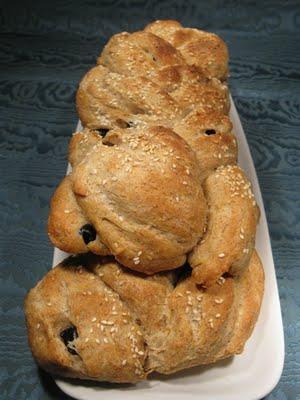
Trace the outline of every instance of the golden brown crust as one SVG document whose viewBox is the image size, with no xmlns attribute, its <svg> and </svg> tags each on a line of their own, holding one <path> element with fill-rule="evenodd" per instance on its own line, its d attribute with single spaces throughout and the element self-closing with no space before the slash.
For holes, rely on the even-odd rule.
<svg viewBox="0 0 300 400">
<path fill-rule="evenodd" d="M 165 21 L 156 21 L 146 26 L 145 31 L 150 32 L 164 39 L 179 51 L 189 65 L 195 65 L 201 69 L 205 75 L 210 78 L 214 77 L 223 80 L 227 79 L 228 73 L 228 52 L 227 47 L 223 40 L 215 34 L 195 29 L 188 28 L 184 28 L 176 21 L 169 20 Z"/>
<path fill-rule="evenodd" d="M 188 63 L 184 56 L 165 40 L 148 32 L 142 31 L 130 34 L 125 32 L 113 36 L 105 47 L 98 61 L 99 65 L 88 72 L 81 82 L 77 95 L 77 108 L 83 124 L 91 128 L 109 128 L 131 123 L 135 116 L 139 115 L 143 121 L 143 115 L 147 123 L 152 120 L 159 124 L 170 126 L 193 108 L 201 110 L 215 111 L 227 113 L 229 108 L 228 88 L 215 78 L 211 79 L 206 77 L 202 70 L 195 65 Z"/>
<path fill-rule="evenodd" d="M 90 250 L 98 254 L 112 254 L 123 264 L 130 268 L 150 274 L 158 271 L 162 268 L 167 269 L 176 268 L 185 262 L 187 254 L 201 238 L 206 221 L 206 203 L 201 186 L 201 178 L 196 157 L 194 153 L 184 140 L 169 129 L 161 127 L 138 129 L 133 128 L 112 130 L 103 138 L 92 131 L 86 130 L 73 136 L 71 143 L 71 157 L 74 168 L 68 179 L 69 185 L 65 188 L 72 193 L 61 194 L 59 189 L 53 199 L 50 213 L 49 234 L 54 244 L 63 250 L 72 248 L 73 243 L 80 244 L 85 251 Z M 98 246 L 92 247 L 93 240 L 83 247 L 83 241 L 78 232 L 83 224 L 91 223 L 97 232 L 96 238 Z M 69 198 L 75 203 L 71 208 L 79 217 L 76 225 L 68 225 L 69 220 L 61 218 L 70 203 Z M 78 247 L 74 247 L 74 252 L 78 252 Z M 57 224 L 59 229 L 53 229 Z M 68 243 L 68 234 L 71 239 Z M 83 154 L 82 149 L 88 153 Z"/>
<path fill-rule="evenodd" d="M 264 278 L 262 265 L 255 251 L 248 266 L 240 278 L 224 278 L 208 289 L 199 288 L 191 277 L 183 278 L 176 284 L 179 272 L 163 273 L 148 277 L 130 272 L 109 258 L 86 257 L 69 259 L 49 272 L 39 284 L 29 292 L 25 302 L 25 309 L 29 341 L 34 356 L 39 364 L 48 371 L 66 376 L 115 382 L 135 382 L 145 378 L 150 372 L 155 371 L 166 374 L 197 365 L 215 362 L 220 359 L 240 353 L 252 331 L 258 315 L 263 294 Z M 73 336 L 65 344 L 61 334 L 72 327 Z M 76 327 L 77 335 L 73 335 Z"/>
<path fill-rule="evenodd" d="M 228 271 L 232 274 L 240 274 L 248 264 L 254 248 L 256 227 L 259 217 L 259 211 L 251 187 L 251 185 L 244 173 L 238 166 L 221 166 L 205 180 L 203 187 L 209 206 L 209 212 L 207 230 L 202 240 L 193 250 L 189 257 L 189 262 L 193 270 L 193 276 L 197 283 L 208 285 L 212 284 L 218 277 Z"/>
<path fill-rule="evenodd" d="M 227 86 L 222 84 L 218 79 L 208 79 L 198 67 L 194 65 L 188 65 L 184 57 L 171 45 L 163 39 L 148 32 L 142 32 L 128 33 L 123 33 L 115 35 L 111 38 L 98 59 L 98 64 L 102 65 L 112 72 L 125 76 L 145 77 L 172 95 L 182 109 L 190 105 L 200 107 L 212 108 L 227 113 L 229 109 L 229 104 L 227 90 Z"/>
<path fill-rule="evenodd" d="M 101 137 L 100 132 L 94 131 L 88 129 L 84 129 L 79 132 L 75 132 L 72 136 L 69 145 L 68 159 L 71 166 L 73 167 L 81 162 L 92 150 L 94 145 L 98 143 Z"/>
<path fill-rule="evenodd" d="M 88 222 L 82 213 L 80 208 L 77 203 L 75 196 L 71 189 L 71 181 L 69 176 L 66 176 L 61 182 L 57 188 L 51 200 L 50 211 L 48 221 L 48 234 L 53 245 L 69 253 L 83 253 L 88 251 L 87 248 L 78 233 L 81 226 Z"/>
<path fill-rule="evenodd" d="M 163 124 L 168 126 L 168 120 L 173 120 L 180 112 L 179 106 L 176 102 L 168 93 L 164 91 L 154 82 L 142 76 L 125 76 L 112 72 L 102 65 L 98 65 L 90 70 L 86 75 L 81 82 L 77 93 L 76 102 L 79 115 L 83 125 L 93 129 L 104 128 L 126 127 L 130 125 L 134 116 L 138 116 L 143 120 L 144 117 L 155 120 L 156 125 Z"/>
<path fill-rule="evenodd" d="M 232 222 L 241 220 L 240 211 L 233 208 L 240 206 L 235 200 L 230 207 L 222 201 L 227 185 L 219 185 L 217 190 L 209 190 L 213 178 L 209 179 L 217 168 L 227 166 L 231 169 L 237 163 L 237 143 L 227 114 L 229 110 L 228 87 L 217 78 L 225 79 L 227 67 L 227 47 L 216 35 L 182 27 L 177 21 L 157 21 L 139 32 L 117 34 L 110 39 L 98 60 L 98 65 L 90 70 L 81 81 L 77 96 L 77 108 L 83 124 L 94 131 L 87 128 L 72 138 L 69 150 L 69 160 L 74 169 L 69 187 L 75 195 L 69 193 L 65 198 L 76 202 L 78 213 L 93 225 L 97 232 L 97 239 L 84 246 L 78 244 L 78 235 L 73 228 L 70 241 L 66 244 L 70 228 L 51 217 L 50 234 L 54 243 L 63 249 L 72 249 L 71 242 L 76 243 L 75 252 L 84 247 L 98 254 L 111 253 L 126 266 L 143 272 L 152 273 L 159 271 L 162 265 L 165 269 L 174 268 L 184 263 L 187 251 L 202 239 L 205 212 L 203 207 L 196 212 L 195 202 L 191 209 L 183 198 L 195 199 L 199 197 L 199 182 L 204 183 L 205 193 L 209 202 L 215 198 L 222 203 L 222 210 L 229 208 L 232 215 Z M 143 157 L 142 168 L 133 168 L 129 165 L 117 172 L 119 164 L 111 159 L 117 155 L 118 143 L 114 149 L 102 145 L 101 135 L 119 140 L 130 132 L 139 135 L 165 129 L 157 125 L 171 128 L 186 141 L 196 154 L 198 163 L 198 171 L 191 185 L 197 190 L 194 197 L 191 192 L 181 195 L 182 188 L 178 176 L 183 176 L 187 191 L 191 177 L 184 179 L 190 167 L 177 168 L 177 160 L 172 161 L 172 174 L 165 174 L 165 166 L 159 160 L 159 151 L 155 150 L 150 159 Z M 239 235 L 237 224 L 229 222 L 228 233 L 222 242 L 224 250 L 199 243 L 193 250 L 189 259 L 194 269 L 194 277 L 199 283 L 212 284 L 220 274 L 227 271 L 238 272 L 247 264 L 253 246 L 258 212 L 250 214 L 245 236 L 249 237 L 249 254 L 240 253 L 245 250 L 237 246 L 232 255 L 221 263 L 217 254 L 234 248 L 230 235 Z M 215 218 L 212 211 L 220 208 L 211 206 L 208 221 L 208 236 L 210 231 L 219 234 L 215 221 L 225 216 L 221 212 Z M 55 200 L 50 212 L 59 218 L 63 213 L 57 209 L 62 203 Z M 129 157 L 133 159 L 142 155 L 135 151 Z M 153 173 L 154 159 L 160 169 Z M 139 258 L 142 253 L 147 254 L 148 260 Z M 56 224 L 63 232 L 52 229 Z M 109 179 L 113 176 L 115 180 L 111 186 Z M 122 180 L 114 174 L 122 173 Z M 149 211 L 149 204 L 153 205 L 150 215 Z M 103 154 L 110 154 L 108 161 Z M 195 54 L 189 53 L 193 47 Z M 201 194 L 201 204 L 205 203 Z M 169 130 L 170 137 L 174 134 Z"/>
<path fill-rule="evenodd" d="M 98 236 L 93 242 L 87 243 L 86 245 L 80 232 L 82 227 L 90 223 L 83 213 L 76 200 L 76 198 L 72 190 L 71 176 L 67 175 L 61 182 L 57 188 L 51 200 L 48 222 L 48 235 L 53 245 L 68 253 L 78 254 L 90 251 L 94 252 L 95 254 L 104 255 L 109 254 L 107 247 L 100 241 Z"/>
<path fill-rule="evenodd" d="M 169 43 L 162 38 L 145 31 L 141 31 L 130 34 L 125 32 L 113 36 L 105 47 L 98 61 L 98 66 L 90 70 L 81 81 L 77 95 L 77 107 L 82 124 L 92 129 L 123 127 L 133 126 L 138 127 L 161 125 L 175 129 L 199 154 L 199 160 L 202 165 L 209 163 L 213 166 L 232 164 L 236 162 L 236 149 L 231 150 L 232 156 L 224 160 L 215 159 L 222 151 L 216 152 L 215 146 L 207 146 L 205 153 L 193 140 L 189 141 L 191 135 L 185 134 L 184 123 L 188 125 L 189 130 L 197 131 L 199 124 L 203 126 L 213 120 L 212 116 L 216 112 L 216 119 L 220 120 L 223 114 L 229 113 L 229 99 L 227 85 L 222 83 L 215 77 L 208 78 L 198 66 L 189 64 L 183 55 Z M 154 25 L 159 31 L 169 29 L 171 33 L 176 30 L 187 31 L 174 21 L 160 21 Z M 216 38 L 212 33 L 207 36 Z"/>
<path fill-rule="evenodd" d="M 228 116 L 229 108 L 228 88 L 225 82 L 228 72 L 228 53 L 225 43 L 214 34 L 182 27 L 178 22 L 169 20 L 152 23 L 141 32 L 117 34 L 111 38 L 98 60 L 98 65 L 90 70 L 81 81 L 77 94 L 77 107 L 84 129 L 73 135 L 69 147 L 69 161 L 73 170 L 59 185 L 52 199 L 48 224 L 49 237 L 56 246 L 71 253 L 113 254 L 115 258 L 86 254 L 80 257 L 70 257 L 46 275 L 27 296 L 25 306 L 29 343 L 36 361 L 47 371 L 69 377 L 114 382 L 136 382 L 144 379 L 153 371 L 168 374 L 197 365 L 212 363 L 241 352 L 254 327 L 259 311 L 263 294 L 264 279 L 263 268 L 254 247 L 256 226 L 260 215 L 249 182 L 237 165 L 237 145 Z M 192 271 L 187 264 L 182 267 L 188 257 Z M 128 270 L 118 262 L 135 271 Z"/>
<path fill-rule="evenodd" d="M 121 382 L 136 381 L 144 378 L 143 364 L 145 357 L 145 349 L 143 338 L 139 333 L 139 327 L 125 303 L 120 300 L 119 296 L 105 285 L 98 276 L 90 273 L 82 267 L 61 266 L 49 272 L 43 280 L 33 289 L 28 294 L 25 304 L 29 343 L 34 356 L 40 365 L 48 371 L 69 377 L 86 378 L 106 381 Z M 69 328 L 76 329 L 78 339 L 73 332 L 74 342 L 68 345 L 69 351 L 60 335 Z M 126 367 L 122 364 L 126 359 Z M 112 327 L 119 328 L 112 331 Z M 126 317 L 128 322 L 124 322 Z"/>
<path fill-rule="evenodd" d="M 212 113 L 225 114 L 229 111 L 228 87 L 215 79 L 209 80 L 199 73 L 197 69 L 182 65 L 161 68 L 156 75 L 157 79 L 150 79 L 141 75 L 127 76 L 112 72 L 100 65 L 88 71 L 81 82 L 77 94 L 77 108 L 83 125 L 93 129 L 122 127 L 152 125 L 161 125 L 172 127 L 181 122 L 188 113 L 194 115 L 194 109 L 203 115 Z"/>
<path fill-rule="evenodd" d="M 234 351 L 236 355 L 242 353 L 245 343 L 250 336 L 254 328 L 258 315 L 257 310 L 259 310 L 261 305 L 264 288 L 264 271 L 259 257 L 256 251 L 254 250 L 251 257 L 249 266 L 247 269 L 248 273 L 243 273 L 235 278 L 238 283 L 236 286 L 236 296 L 241 299 L 242 306 L 238 307 L 239 313 L 238 313 L 234 331 L 226 347 L 219 352 L 218 357 L 223 358 L 228 357 Z"/>
<path fill-rule="evenodd" d="M 202 179 L 206 177 L 221 165 L 233 165 L 237 163 L 237 142 L 235 136 L 232 131 L 232 124 L 228 116 L 215 111 L 208 112 L 196 110 L 188 115 L 180 121 L 175 124 L 173 130 L 186 140 L 196 153 L 199 163 Z"/>
<path fill-rule="evenodd" d="M 184 58 L 175 48 L 163 39 L 149 32 L 140 31 L 130 34 L 126 32 L 114 35 L 106 45 L 96 63 L 103 65 L 111 71 L 119 74 L 150 77 L 158 71 L 161 67 L 185 64 Z"/>
<path fill-rule="evenodd" d="M 203 231 L 206 215 L 206 204 L 201 187 L 197 162 L 194 154 L 182 139 L 167 128 L 155 127 L 143 130 L 128 129 L 110 131 L 85 160 L 75 167 L 72 173 L 73 190 L 80 206 L 97 231 L 101 240 L 110 250 L 120 262 L 130 268 L 148 273 L 158 272 L 162 266 L 166 269 L 177 267 L 184 263 L 186 253 L 194 247 Z M 105 144 L 113 142 L 117 144 L 108 146 Z M 178 175 L 183 178 L 177 180 Z"/>
</svg>

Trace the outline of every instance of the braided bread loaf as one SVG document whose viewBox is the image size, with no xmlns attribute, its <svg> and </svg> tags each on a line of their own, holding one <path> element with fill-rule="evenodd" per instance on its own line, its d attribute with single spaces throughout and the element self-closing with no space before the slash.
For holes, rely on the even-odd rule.
<svg viewBox="0 0 300 400">
<path fill-rule="evenodd" d="M 242 352 L 245 342 L 251 333 L 259 312 L 263 291 L 264 276 L 262 266 L 255 251 L 248 265 L 241 276 L 233 278 L 229 277 L 223 278 L 207 289 L 200 288 L 189 275 L 189 267 L 183 267 L 175 271 L 161 273 L 150 276 L 130 272 L 110 258 L 99 258 L 95 256 L 70 257 L 48 273 L 26 297 L 25 309 L 29 341 L 34 356 L 40 365 L 49 372 L 65 376 L 114 382 L 134 382 L 144 379 L 153 371 L 168 374 L 197 365 L 210 363 Z"/>
<path fill-rule="evenodd" d="M 48 228 L 50 238 L 54 245 L 70 253 L 82 253 L 90 251 L 99 255 L 114 255 L 119 262 L 132 269 L 149 274 L 183 265 L 187 258 L 193 270 L 193 276 L 197 283 L 210 286 L 225 272 L 237 274 L 247 267 L 253 251 L 259 212 L 249 182 L 241 169 L 237 165 L 237 144 L 228 115 L 229 101 L 226 79 L 228 72 L 228 56 L 226 44 L 216 35 L 194 29 L 186 29 L 174 21 L 158 21 L 147 26 L 144 31 L 114 35 L 105 47 L 94 68 L 89 71 L 81 81 L 77 94 L 77 107 L 80 118 L 85 129 L 73 136 L 70 145 L 69 160 L 74 170 L 59 186 L 52 199 Z"/>
</svg>

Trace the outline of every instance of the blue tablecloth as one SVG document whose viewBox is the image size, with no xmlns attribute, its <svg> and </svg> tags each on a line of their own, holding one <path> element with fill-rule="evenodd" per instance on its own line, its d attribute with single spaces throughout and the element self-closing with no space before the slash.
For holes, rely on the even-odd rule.
<svg viewBox="0 0 300 400">
<path fill-rule="evenodd" d="M 74 98 L 79 79 L 91 67 L 106 41 L 112 34 L 124 30 L 137 30 L 153 19 L 175 18 L 186 25 L 216 32 L 225 39 L 230 49 L 231 91 L 237 106 L 251 148 L 263 194 L 270 230 L 280 292 L 285 334 L 286 356 L 283 374 L 279 384 L 267 399 L 300 399 L 300 336 L 299 332 L 300 280 L 299 260 L 300 256 L 300 157 L 300 123 L 300 12 L 299 1 L 181 1 L 175 0 L 163 1 L 98 1 L 94 0 L 76 1 L 65 0 L 39 1 L 30 0 L 19 2 L 8 0 L 0 3 L 0 131 L 1 145 L 0 162 L 1 166 L 0 185 L 1 245 L 0 274 L 0 398 L 17 400 L 44 399 L 68 399 L 57 389 L 50 376 L 38 369 L 34 363 L 28 347 L 23 312 L 23 302 L 26 292 L 44 275 L 51 265 L 53 251 L 46 234 L 46 223 L 50 197 L 66 169 L 66 154 L 68 141 L 77 121 Z"/>
</svg>

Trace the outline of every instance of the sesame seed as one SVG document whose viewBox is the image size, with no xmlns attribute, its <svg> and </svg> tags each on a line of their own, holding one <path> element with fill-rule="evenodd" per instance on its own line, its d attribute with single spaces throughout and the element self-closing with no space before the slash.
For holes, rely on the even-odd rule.
<svg viewBox="0 0 300 400">
<path fill-rule="evenodd" d="M 99 345 L 100 341 L 98 338 L 94 341 L 96 341 L 96 343 L 98 343 Z"/>
<path fill-rule="evenodd" d="M 101 324 L 106 325 L 113 325 L 113 322 L 105 320 L 101 320 Z"/>
<path fill-rule="evenodd" d="M 71 213 L 71 210 L 66 209 L 65 211 L 64 209 L 64 213 L 69 214 L 67 213 Z"/>
<path fill-rule="evenodd" d="M 89 338 L 86 338 L 85 341 L 86 344 L 89 340 Z"/>
<path fill-rule="evenodd" d="M 185 181 L 181 182 L 184 184 L 182 185 L 187 185 L 187 182 Z"/>
<path fill-rule="evenodd" d="M 108 343 L 108 339 L 106 337 L 103 339 L 104 343 Z"/>
<path fill-rule="evenodd" d="M 225 253 L 219 253 L 218 256 L 220 258 L 224 258 L 225 257 Z"/>
<path fill-rule="evenodd" d="M 215 318 L 220 318 L 221 314 L 219 313 L 218 312 L 215 316 Z"/>
<path fill-rule="evenodd" d="M 40 324 L 39 322 L 36 326 L 37 330 L 38 329 L 40 328 Z"/>
<path fill-rule="evenodd" d="M 225 282 L 225 278 L 221 276 L 221 277 L 218 278 L 217 282 L 219 285 L 223 285 Z"/>
<path fill-rule="evenodd" d="M 94 322 L 97 320 L 96 316 L 95 318 L 94 316 L 91 321 Z"/>
<path fill-rule="evenodd" d="M 122 362 L 122 366 L 125 366 L 127 364 L 127 360 L 123 360 Z"/>
<path fill-rule="evenodd" d="M 217 298 L 214 300 L 216 304 L 222 304 L 224 300 L 225 299 L 219 298 Z"/>
<path fill-rule="evenodd" d="M 50 301 L 49 303 L 48 301 L 47 306 L 51 306 L 52 305 Z"/>
<path fill-rule="evenodd" d="M 91 328 L 90 331 L 90 333 L 93 333 L 93 328 Z"/>
<path fill-rule="evenodd" d="M 125 219 L 121 216 L 119 216 L 119 220 L 122 221 Z"/>
</svg>

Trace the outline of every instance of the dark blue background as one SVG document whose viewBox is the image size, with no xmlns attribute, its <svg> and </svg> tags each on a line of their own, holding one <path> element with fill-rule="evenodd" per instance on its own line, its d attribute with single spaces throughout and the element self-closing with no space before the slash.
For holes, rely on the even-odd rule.
<svg viewBox="0 0 300 400">
<path fill-rule="evenodd" d="M 231 90 L 244 126 L 258 173 L 268 218 L 277 273 L 283 314 L 286 346 L 286 360 L 281 382 L 267 399 L 300 399 L 300 385 L 300 312 L 300 229 L 300 162 L 299 158 L 300 112 L 300 1 L 158 1 L 115 1 L 26 0 L 0 2 L 0 183 L 0 237 L 1 243 L 0 276 L 0 398 L 17 400 L 50 399 L 66 399 L 47 374 L 39 371 L 32 360 L 28 347 L 22 306 L 25 294 L 51 266 L 53 250 L 47 239 L 46 228 L 49 201 L 55 187 L 65 172 L 67 144 L 77 121 L 74 98 L 79 79 L 94 63 L 104 44 L 111 35 L 122 30 L 137 30 L 153 19 L 176 18 L 186 25 L 216 32 L 226 40 L 230 50 Z"/>
</svg>

